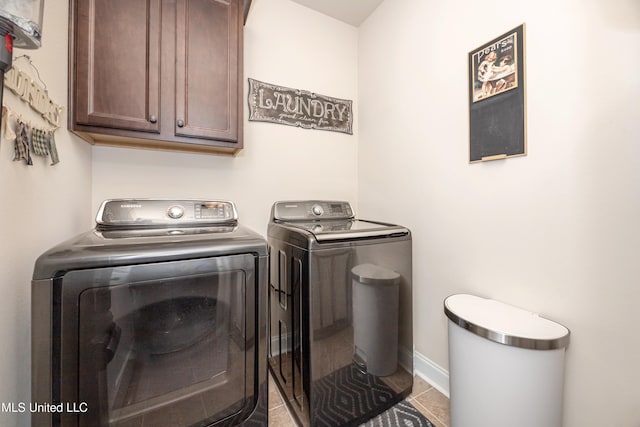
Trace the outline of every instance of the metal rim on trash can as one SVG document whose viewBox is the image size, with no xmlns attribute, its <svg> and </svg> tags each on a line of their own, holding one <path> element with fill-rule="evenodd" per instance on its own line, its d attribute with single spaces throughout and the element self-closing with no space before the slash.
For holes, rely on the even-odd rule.
<svg viewBox="0 0 640 427">
<path fill-rule="evenodd" d="M 444 304 L 444 310 L 447 317 L 455 324 L 479 336 L 494 342 L 510 346 L 527 349 L 542 350 L 551 350 L 563 348 L 567 346 L 569 342 L 570 331 L 568 329 L 565 335 L 555 338 L 550 339 L 522 337 L 507 334 L 486 328 L 470 321 L 462 318 L 450 310 L 445 299 Z"/>
</svg>

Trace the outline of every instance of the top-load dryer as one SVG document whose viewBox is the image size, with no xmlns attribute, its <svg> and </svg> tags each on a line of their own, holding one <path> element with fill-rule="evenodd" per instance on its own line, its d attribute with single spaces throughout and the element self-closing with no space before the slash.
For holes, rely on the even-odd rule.
<svg viewBox="0 0 640 427">
<path fill-rule="evenodd" d="M 379 222 L 356 219 L 352 208 L 347 201 L 277 201 L 272 208 L 268 232 L 270 255 L 269 303 L 270 307 L 270 337 L 269 366 L 287 404 L 301 425 L 308 426 L 333 425 L 356 425 L 386 410 L 410 394 L 412 386 L 412 247 L 411 232 L 406 227 Z"/>
</svg>

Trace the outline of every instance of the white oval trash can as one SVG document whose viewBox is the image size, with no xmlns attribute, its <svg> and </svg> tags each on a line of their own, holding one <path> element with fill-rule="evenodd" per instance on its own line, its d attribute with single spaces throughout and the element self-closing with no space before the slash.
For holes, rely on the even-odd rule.
<svg viewBox="0 0 640 427">
<path fill-rule="evenodd" d="M 564 356 L 570 333 L 566 327 L 527 311 L 497 301 L 464 294 L 457 294 L 444 299 L 444 309 L 448 319 L 451 427 L 561 427 L 564 377 Z"/>
</svg>

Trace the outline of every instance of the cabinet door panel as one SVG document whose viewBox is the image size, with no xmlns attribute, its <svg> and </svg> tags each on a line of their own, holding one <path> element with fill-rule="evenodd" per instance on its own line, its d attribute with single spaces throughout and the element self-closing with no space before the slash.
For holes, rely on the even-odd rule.
<svg viewBox="0 0 640 427">
<path fill-rule="evenodd" d="M 77 124 L 154 132 L 159 132 L 160 104 L 160 0 L 135 1 L 129 0 L 79 0 L 77 4 L 75 36 L 76 41 L 75 62 L 76 68 L 75 97 L 75 120 Z"/>
<path fill-rule="evenodd" d="M 238 31 L 242 29 L 241 16 L 237 0 L 185 0 L 177 3 L 176 70 L 176 135 L 221 140 L 234 142 L 238 141 L 239 103 L 239 50 L 240 36 Z"/>
</svg>

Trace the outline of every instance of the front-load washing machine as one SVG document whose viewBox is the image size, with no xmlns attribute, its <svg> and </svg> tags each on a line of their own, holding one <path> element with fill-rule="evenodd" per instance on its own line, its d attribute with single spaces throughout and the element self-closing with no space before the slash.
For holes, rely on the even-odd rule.
<svg viewBox="0 0 640 427">
<path fill-rule="evenodd" d="M 386 410 L 410 394 L 413 381 L 412 342 L 412 234 L 406 227 L 384 223 L 356 219 L 348 201 L 277 201 L 272 208 L 268 232 L 270 251 L 270 278 L 269 282 L 270 330 L 269 366 L 276 383 L 299 424 L 306 426 L 341 426 L 356 425 Z"/>
<path fill-rule="evenodd" d="M 105 201 L 100 208 L 95 229 L 64 242 L 41 255 L 35 263 L 32 290 L 32 426 L 164 427 L 253 425 L 264 426 L 267 422 L 267 284 L 268 250 L 264 238 L 239 224 L 236 208 L 232 202 L 211 200 L 174 200 L 123 199 Z"/>
</svg>

